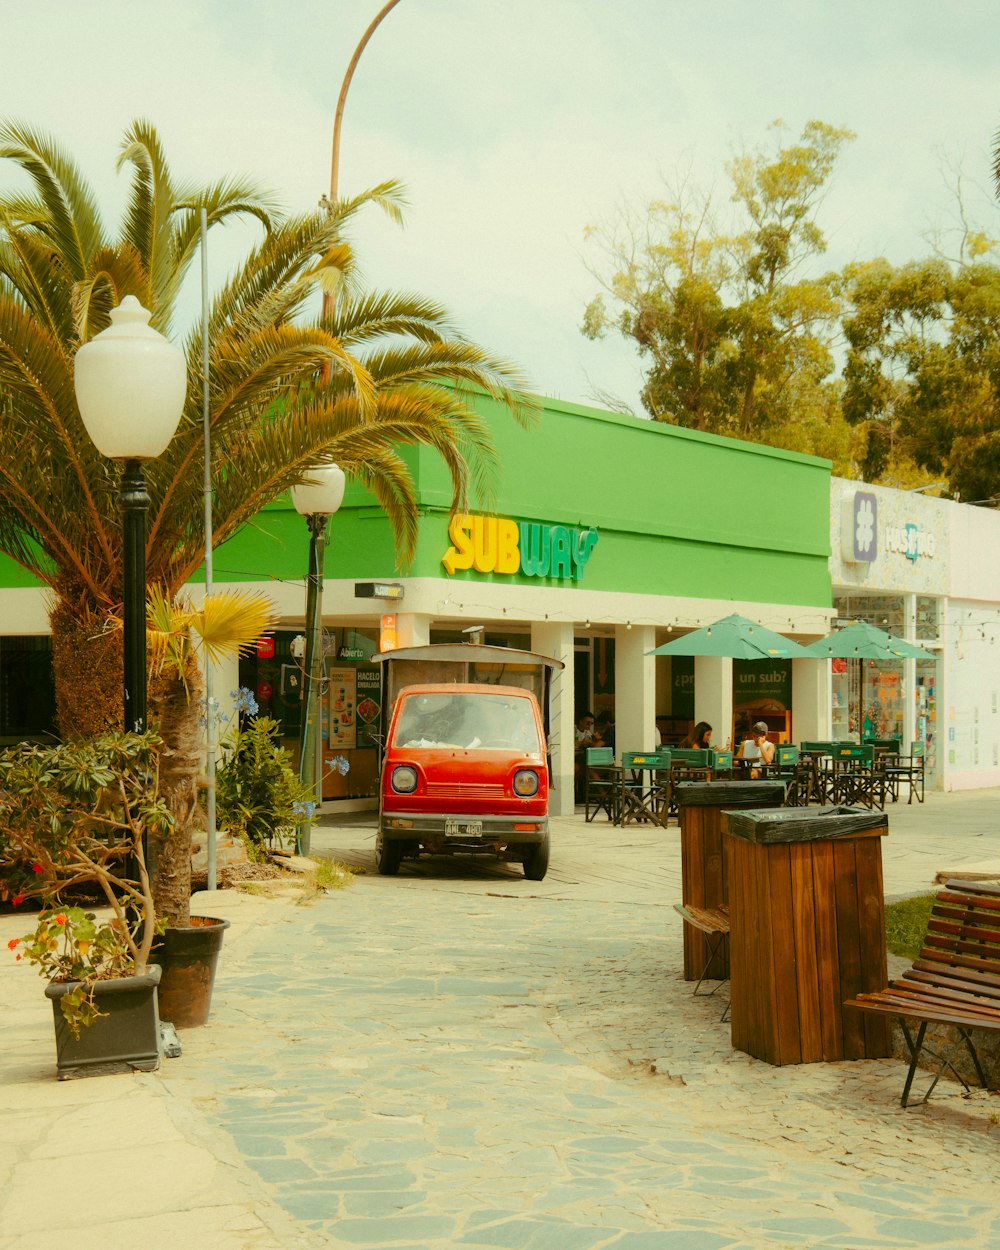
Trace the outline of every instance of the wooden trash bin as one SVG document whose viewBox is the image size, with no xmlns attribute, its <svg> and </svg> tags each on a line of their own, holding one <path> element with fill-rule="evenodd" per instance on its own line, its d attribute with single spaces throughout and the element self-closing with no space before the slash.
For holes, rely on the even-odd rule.
<svg viewBox="0 0 1000 1250">
<path fill-rule="evenodd" d="M 840 807 L 729 811 L 724 816 L 726 867 L 730 889 L 731 1025 L 733 1047 L 774 1065 L 891 1056 L 889 1021 L 864 1013 L 843 1011 L 843 1002 L 865 992 L 878 992 L 887 984 L 881 842 L 888 829 L 884 812 Z"/>
<path fill-rule="evenodd" d="M 711 782 L 679 782 L 676 787 L 682 851 L 682 902 L 710 912 L 729 905 L 722 830 L 722 814 L 725 809 L 771 808 L 783 802 L 785 791 L 783 783 L 764 781 L 715 781 Z M 684 930 L 684 980 L 726 980 L 730 976 L 729 937 L 723 937 L 712 956 L 709 935 L 685 923 Z"/>
</svg>

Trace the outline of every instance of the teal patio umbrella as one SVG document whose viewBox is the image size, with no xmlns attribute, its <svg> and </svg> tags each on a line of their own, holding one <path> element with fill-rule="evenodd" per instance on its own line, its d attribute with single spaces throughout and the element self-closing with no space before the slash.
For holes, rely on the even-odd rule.
<svg viewBox="0 0 1000 1250">
<path fill-rule="evenodd" d="M 647 653 L 653 655 L 708 657 L 726 657 L 745 660 L 806 659 L 814 658 L 807 649 L 782 635 L 738 614 L 733 614 L 712 624 L 689 632 Z M 732 708 L 729 713 L 732 720 Z"/>
<path fill-rule="evenodd" d="M 935 653 L 890 634 L 866 622 L 856 622 L 808 646 L 805 651 L 814 657 L 826 659 L 856 659 L 858 663 L 858 679 L 859 704 L 855 723 L 858 727 L 859 739 L 863 736 L 862 732 L 864 708 L 864 661 L 869 660 L 889 660 L 915 658 L 936 659 Z"/>
<path fill-rule="evenodd" d="M 747 660 L 787 658 L 791 659 L 816 658 L 811 650 L 739 614 L 733 614 L 707 626 L 689 632 L 647 653 L 653 655 L 704 656 L 728 657 Z"/>
</svg>

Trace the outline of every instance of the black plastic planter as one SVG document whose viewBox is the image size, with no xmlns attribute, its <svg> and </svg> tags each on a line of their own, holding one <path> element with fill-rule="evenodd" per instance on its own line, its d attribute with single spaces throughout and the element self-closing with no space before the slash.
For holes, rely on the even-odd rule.
<svg viewBox="0 0 1000 1250">
<path fill-rule="evenodd" d="M 101 1014 L 90 1025 L 81 1028 L 79 1038 L 72 1033 L 62 1012 L 60 999 L 79 983 L 73 982 L 52 982 L 44 990 L 53 1007 L 57 1055 L 57 1075 L 60 1080 L 138 1071 L 153 1071 L 160 1065 L 161 1051 L 157 993 L 161 970 L 157 965 L 150 965 L 146 973 L 138 976 L 93 982 L 94 1000 Z"/>
<path fill-rule="evenodd" d="M 159 996 L 160 1018 L 178 1028 L 200 1027 L 206 1023 L 209 1016 L 216 969 L 225 931 L 229 926 L 229 920 L 192 916 L 189 927 L 169 928 L 154 941 L 152 956 L 162 968 Z"/>
</svg>

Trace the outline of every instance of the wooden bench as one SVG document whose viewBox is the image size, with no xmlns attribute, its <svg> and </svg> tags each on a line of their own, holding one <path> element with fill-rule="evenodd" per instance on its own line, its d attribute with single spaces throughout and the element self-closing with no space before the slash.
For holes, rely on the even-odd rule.
<svg viewBox="0 0 1000 1250">
<path fill-rule="evenodd" d="M 729 911 L 727 904 L 713 909 L 699 907 L 692 904 L 677 903 L 673 906 L 685 923 L 705 934 L 708 955 L 693 993 L 698 994 L 702 983 L 706 978 L 713 962 L 730 932 Z M 721 1019 L 726 1020 L 728 1009 L 728 1003 Z M 719 989 L 717 985 L 709 994 L 713 994 Z"/>
<path fill-rule="evenodd" d="M 969 1085 L 954 1066 L 951 1058 L 962 1045 L 967 1049 L 981 1086 L 987 1084 L 971 1033 L 976 1029 L 1000 1033 L 1000 886 L 952 880 L 936 896 L 921 957 L 897 979 L 877 993 L 862 993 L 843 1004 L 847 1007 L 899 1017 L 911 1058 L 900 1105 L 908 1107 L 911 1086 L 922 1051 L 939 1061 L 939 1067 L 921 1101 L 926 1103 L 942 1074 L 949 1069 L 968 1091 Z M 941 1053 L 924 1046 L 928 1025 L 944 1026 L 954 1031 L 954 1041 Z M 907 1020 L 920 1022 L 915 1038 L 908 1027 Z"/>
</svg>

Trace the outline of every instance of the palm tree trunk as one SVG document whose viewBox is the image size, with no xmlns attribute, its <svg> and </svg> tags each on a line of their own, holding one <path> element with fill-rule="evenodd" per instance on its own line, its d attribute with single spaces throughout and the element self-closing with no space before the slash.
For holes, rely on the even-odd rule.
<svg viewBox="0 0 1000 1250">
<path fill-rule="evenodd" d="M 91 737 L 121 729 L 124 715 L 123 686 L 123 647 L 121 629 L 109 628 L 105 621 L 90 613 L 81 618 L 61 599 L 50 613 L 57 723 L 61 738 L 65 741 Z"/>
<path fill-rule="evenodd" d="M 175 669 L 168 667 L 150 681 L 150 727 L 156 729 L 163 741 L 159 759 L 159 788 L 173 816 L 174 826 L 171 836 L 159 846 L 157 871 L 153 889 L 157 918 L 170 927 L 187 927 L 190 921 L 191 867 L 192 842 L 198 823 L 198 784 L 201 771 L 203 734 L 199 722 L 204 694 L 204 682 L 196 657 L 190 656 L 183 677 Z"/>
</svg>

